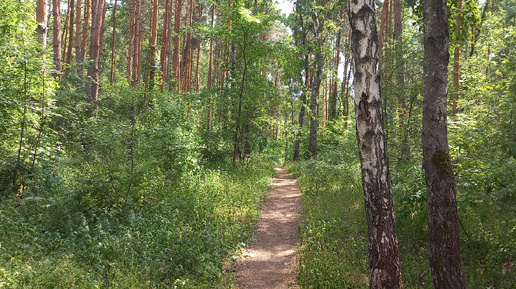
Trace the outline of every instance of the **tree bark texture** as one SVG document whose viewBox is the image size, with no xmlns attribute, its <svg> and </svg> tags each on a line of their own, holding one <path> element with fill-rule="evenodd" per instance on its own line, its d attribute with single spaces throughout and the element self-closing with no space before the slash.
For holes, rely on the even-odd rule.
<svg viewBox="0 0 516 289">
<path fill-rule="evenodd" d="M 45 0 L 37 0 L 36 7 L 36 20 L 38 25 L 36 30 L 38 34 L 41 45 L 42 44 L 43 48 L 45 48 L 47 43 L 47 34 L 48 30 L 47 23 L 47 1 Z"/>
<path fill-rule="evenodd" d="M 354 59 L 354 75 L 356 127 L 362 171 L 362 176 L 369 241 L 369 252 L 370 288 L 401 288 L 401 277 L 394 210 L 384 133 L 380 94 L 380 75 L 378 71 L 378 38 L 375 19 L 375 5 L 373 0 L 351 0 L 349 4 L 348 14 L 352 31 L 352 51 Z"/>
<path fill-rule="evenodd" d="M 452 288 L 461 289 L 467 287 L 461 264 L 457 208 L 453 169 L 450 159 L 447 135 L 447 94 L 449 54 L 449 37 L 446 0 L 425 0 L 423 5 L 424 11 L 424 88 L 423 111 L 423 132 L 422 136 L 423 160 L 428 198 L 428 221 L 430 252 L 430 259 L 434 288 L 439 289 Z"/>
</svg>

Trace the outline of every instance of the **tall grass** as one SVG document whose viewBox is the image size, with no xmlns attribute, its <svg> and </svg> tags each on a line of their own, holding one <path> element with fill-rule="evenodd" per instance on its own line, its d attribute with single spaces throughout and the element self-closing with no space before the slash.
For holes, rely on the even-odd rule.
<svg viewBox="0 0 516 289">
<path fill-rule="evenodd" d="M 233 167 L 221 162 L 215 168 L 199 167 L 192 171 L 185 171 L 179 181 L 172 182 L 157 170 L 144 176 L 146 180 L 134 187 L 128 205 L 124 206 L 125 198 L 115 200 L 109 180 L 101 178 L 101 174 L 92 174 L 93 169 L 103 170 L 102 164 L 94 162 L 62 166 L 51 174 L 54 181 L 49 182 L 43 177 L 33 180 L 33 186 L 39 186 L 37 194 L 26 193 L 25 198 L 5 197 L 0 202 L 0 288 L 230 288 L 232 283 L 230 275 L 224 268 L 224 262 L 238 251 L 252 236 L 254 224 L 259 216 L 258 204 L 263 200 L 274 172 L 272 162 L 256 157 L 249 163 Z M 90 178 L 86 183 L 82 178 L 86 176 Z"/>
</svg>

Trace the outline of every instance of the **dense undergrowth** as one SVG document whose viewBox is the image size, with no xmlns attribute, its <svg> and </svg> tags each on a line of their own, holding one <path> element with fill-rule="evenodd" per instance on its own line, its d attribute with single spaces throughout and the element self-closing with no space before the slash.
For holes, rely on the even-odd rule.
<svg viewBox="0 0 516 289">
<path fill-rule="evenodd" d="M 318 160 L 298 163 L 287 163 L 286 168 L 298 177 L 300 189 L 303 195 L 299 272 L 298 281 L 302 288 L 368 288 L 368 259 L 367 236 L 360 168 L 354 131 L 350 130 L 333 134 L 328 130 L 322 138 Z M 514 198 L 513 193 L 515 168 L 513 159 L 497 160 L 479 167 L 479 161 L 463 152 L 460 166 L 456 166 L 458 195 L 459 216 L 461 223 L 461 239 L 463 263 L 469 288 L 512 288 L 516 285 L 515 250 L 515 228 L 516 217 L 513 210 Z M 412 165 L 401 170 L 391 169 L 403 283 L 404 288 L 433 288 L 428 257 L 426 191 L 422 166 Z M 454 137 L 451 145 L 453 150 L 459 145 Z M 494 165 L 501 162 L 506 165 L 497 169 Z"/>
<path fill-rule="evenodd" d="M 52 119 L 54 127 L 46 126 L 45 134 L 54 139 L 55 150 L 47 155 L 41 154 L 32 166 L 30 151 L 22 156 L 20 166 L 28 168 L 25 174 L 17 173 L 18 178 L 24 178 L 17 194 L 12 193 L 12 167 L 8 158 L 0 164 L 3 188 L 0 203 L 0 288 L 227 288 L 231 283 L 231 277 L 224 269 L 224 262 L 239 251 L 253 234 L 253 226 L 259 216 L 258 204 L 262 201 L 274 172 L 272 162 L 257 155 L 250 161 L 232 167 L 228 153 L 228 143 L 216 140 L 217 136 L 208 136 L 213 143 L 221 142 L 207 154 L 204 149 L 208 141 L 187 122 L 186 108 L 171 95 L 154 95 L 152 109 L 137 101 L 143 99 L 139 93 L 128 89 L 120 88 L 110 96 L 106 97 L 97 118 L 79 122 L 66 114 L 82 113 L 67 97 L 60 99 L 61 114 Z M 52 129 L 62 131 L 58 135 Z"/>
<path fill-rule="evenodd" d="M 259 216 L 258 204 L 267 190 L 273 172 L 269 162 L 254 159 L 252 165 L 245 165 L 234 168 L 227 166 L 216 169 L 201 169 L 176 185 L 155 184 L 161 188 L 150 188 L 148 192 L 154 197 L 147 199 L 142 191 L 140 204 L 124 208 L 114 204 L 108 207 L 93 206 L 93 200 L 79 196 L 86 187 L 62 184 L 59 194 L 42 193 L 19 200 L 15 198 L 4 198 L 0 204 L 1 236 L 0 258 L 2 265 L 0 269 L 0 288 L 191 288 L 208 288 L 225 288 L 223 262 L 229 255 L 236 254 L 252 234 L 253 225 Z M 109 191 L 95 192 L 109 195 Z"/>
</svg>

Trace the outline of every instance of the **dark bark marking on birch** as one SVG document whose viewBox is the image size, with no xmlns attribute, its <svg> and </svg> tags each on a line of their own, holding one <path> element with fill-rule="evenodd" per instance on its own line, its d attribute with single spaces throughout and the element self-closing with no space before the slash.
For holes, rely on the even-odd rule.
<svg viewBox="0 0 516 289">
<path fill-rule="evenodd" d="M 362 115 L 366 117 L 365 118 L 368 122 L 371 118 L 369 110 L 369 104 L 367 100 L 368 98 L 368 96 L 363 91 L 359 104 L 359 109 Z"/>
</svg>

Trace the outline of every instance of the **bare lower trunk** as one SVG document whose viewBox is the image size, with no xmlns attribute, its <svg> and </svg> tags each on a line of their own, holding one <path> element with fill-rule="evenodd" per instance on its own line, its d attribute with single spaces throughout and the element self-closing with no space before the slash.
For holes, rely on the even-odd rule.
<svg viewBox="0 0 516 289">
<path fill-rule="evenodd" d="M 422 145 L 423 149 L 423 160 L 428 198 L 428 221 L 430 252 L 430 259 L 434 288 L 438 289 L 453 288 L 462 289 L 467 287 L 461 264 L 457 208 L 453 170 L 450 158 L 447 136 L 447 95 L 449 52 L 449 41 L 446 0 L 424 0 L 424 76 L 423 125 Z"/>
<path fill-rule="evenodd" d="M 384 134 L 380 92 L 380 82 L 378 68 L 378 42 L 374 10 L 375 5 L 373 0 L 358 0 L 349 2 L 349 16 L 352 33 L 352 50 L 354 58 L 354 76 L 356 125 L 362 172 L 362 176 L 369 241 L 369 252 L 370 288 L 401 288 L 401 277 L 393 200 L 391 186 Z"/>
</svg>

